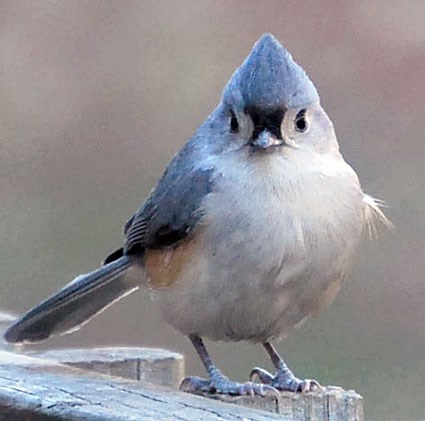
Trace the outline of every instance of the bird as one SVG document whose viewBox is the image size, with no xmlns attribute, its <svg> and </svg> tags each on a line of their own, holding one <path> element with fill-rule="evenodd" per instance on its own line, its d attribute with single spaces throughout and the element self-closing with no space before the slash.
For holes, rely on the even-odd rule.
<svg viewBox="0 0 425 421">
<path fill-rule="evenodd" d="M 321 387 L 317 380 L 297 378 L 271 343 L 285 337 L 296 327 L 331 302 L 348 273 L 365 232 L 375 230 L 376 223 L 391 224 L 382 211 L 380 202 L 363 192 L 357 174 L 341 155 L 333 124 L 321 105 L 317 89 L 302 67 L 272 34 L 266 33 L 256 42 L 248 56 L 226 84 L 219 104 L 171 161 L 155 187 L 124 227 L 124 245 L 107 257 L 100 268 L 79 276 L 43 302 L 26 313 L 8 328 L 4 336 L 10 343 L 39 342 L 51 336 L 75 331 L 113 303 L 146 285 L 166 320 L 192 342 L 208 374 L 207 378 L 191 376 L 183 380 L 181 390 L 236 395 L 263 395 L 277 391 L 309 392 Z M 233 381 L 220 371 L 208 353 L 203 338 L 215 341 L 244 341 L 263 345 L 276 371 L 271 373 L 260 367 L 253 368 L 247 382 Z"/>
</svg>

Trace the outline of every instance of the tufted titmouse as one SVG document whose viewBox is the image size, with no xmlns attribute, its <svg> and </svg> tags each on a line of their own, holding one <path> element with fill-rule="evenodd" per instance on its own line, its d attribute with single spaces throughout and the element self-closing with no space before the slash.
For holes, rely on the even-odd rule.
<svg viewBox="0 0 425 421">
<path fill-rule="evenodd" d="M 266 33 L 255 45 L 251 53 L 226 85 L 220 104 L 171 162 L 147 200 L 125 225 L 125 246 L 107 257 L 101 268 L 79 277 L 23 316 L 6 331 L 5 337 L 8 342 L 37 342 L 54 335 L 74 331 L 109 305 L 139 288 L 146 280 L 167 321 L 175 328 L 190 338 L 209 374 L 209 380 L 189 376 L 181 385 L 186 390 L 201 390 L 232 394 L 263 394 L 275 390 L 308 391 L 320 386 L 313 380 L 302 380 L 295 377 L 269 341 L 286 336 L 294 326 L 298 325 L 333 299 L 346 274 L 364 231 L 373 226 L 375 220 L 387 221 L 376 201 L 363 193 L 356 174 L 341 156 L 332 123 L 321 106 L 316 88 L 303 70 L 272 35 Z M 200 337 L 207 337 L 214 340 L 261 342 L 277 370 L 275 376 L 260 368 L 254 368 L 250 375 L 261 382 L 236 383 L 227 378 L 214 366 Z"/>
</svg>

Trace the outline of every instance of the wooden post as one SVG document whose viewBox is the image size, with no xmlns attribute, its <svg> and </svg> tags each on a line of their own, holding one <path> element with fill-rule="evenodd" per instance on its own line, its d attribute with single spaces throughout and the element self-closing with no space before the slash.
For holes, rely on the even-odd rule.
<svg viewBox="0 0 425 421">
<path fill-rule="evenodd" d="M 255 409 L 259 409 L 275 413 L 282 415 L 282 420 L 301 421 L 364 421 L 363 400 L 361 396 L 352 390 L 346 391 L 341 388 L 333 386 L 329 386 L 320 391 L 302 394 L 300 393 L 295 394 L 291 392 L 281 392 L 278 398 L 272 396 L 262 397 L 255 396 L 253 400 L 250 396 L 243 396 L 235 397 L 223 395 L 213 395 L 203 394 L 203 396 L 222 401 Z"/>
<path fill-rule="evenodd" d="M 121 377 L 125 378 L 178 389 L 181 382 L 184 377 L 184 359 L 182 355 L 174 352 L 160 349 L 125 347 L 107 347 L 109 348 L 73 349 L 59 349 L 42 352 L 30 352 L 25 354 L 30 356 L 60 363 L 86 370 L 93 371 L 111 376 Z"/>
<path fill-rule="evenodd" d="M 60 421 L 101 420 L 105 421 L 136 420 L 177 420 L 181 421 L 204 420 L 236 420 L 347 421 L 364 421 L 362 398 L 353 391 L 344 391 L 338 388 L 327 388 L 323 391 L 305 394 L 283 393 L 278 397 L 235 397 L 216 395 L 204 395 L 210 399 L 177 391 L 175 385 L 182 372 L 182 357 L 167 351 L 130 348 L 106 348 L 98 349 L 51 351 L 37 354 L 42 359 L 0 350 L 0 421 Z M 160 386 L 164 384 L 174 384 L 173 388 Z M 109 375 L 92 372 L 93 368 Z M 145 383 L 146 379 L 152 382 L 158 380 L 157 384 Z M 108 374 L 120 375 L 125 377 L 115 377 Z M 58 363 L 65 362 L 73 367 Z M 167 375 L 174 379 L 169 381 Z"/>
</svg>

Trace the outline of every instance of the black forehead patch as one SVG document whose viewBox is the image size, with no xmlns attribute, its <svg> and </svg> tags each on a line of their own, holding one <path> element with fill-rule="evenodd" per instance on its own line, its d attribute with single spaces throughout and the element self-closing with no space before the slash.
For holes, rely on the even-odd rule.
<svg viewBox="0 0 425 421">
<path fill-rule="evenodd" d="M 271 133 L 277 137 L 278 139 L 282 139 L 281 129 L 280 129 L 283 118 L 285 114 L 285 108 L 281 107 L 273 109 L 264 109 L 253 106 L 245 106 L 244 112 L 251 117 L 254 127 L 253 138 L 256 138 L 263 130 L 267 129 Z"/>
</svg>

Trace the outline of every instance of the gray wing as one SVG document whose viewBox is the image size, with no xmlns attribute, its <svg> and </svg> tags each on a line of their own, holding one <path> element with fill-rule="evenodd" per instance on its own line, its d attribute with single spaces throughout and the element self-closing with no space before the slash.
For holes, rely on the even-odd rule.
<svg viewBox="0 0 425 421">
<path fill-rule="evenodd" d="M 203 200 L 212 190 L 212 170 L 195 169 L 189 172 L 171 177 L 166 173 L 140 210 L 133 215 L 126 225 L 125 231 L 126 237 L 125 254 L 132 254 L 141 251 L 145 248 L 163 248 L 174 244 L 185 238 L 196 225 L 202 214 L 201 204 Z"/>
<path fill-rule="evenodd" d="M 126 240 L 124 248 L 116 251 L 107 257 L 103 263 L 109 263 L 125 255 L 142 254 L 145 248 L 161 248 L 170 246 L 179 242 L 188 236 L 202 216 L 202 200 L 213 190 L 214 169 L 199 169 L 193 165 L 194 145 L 189 143 L 172 161 L 157 185 L 143 205 L 127 222 L 124 229 Z"/>
</svg>

